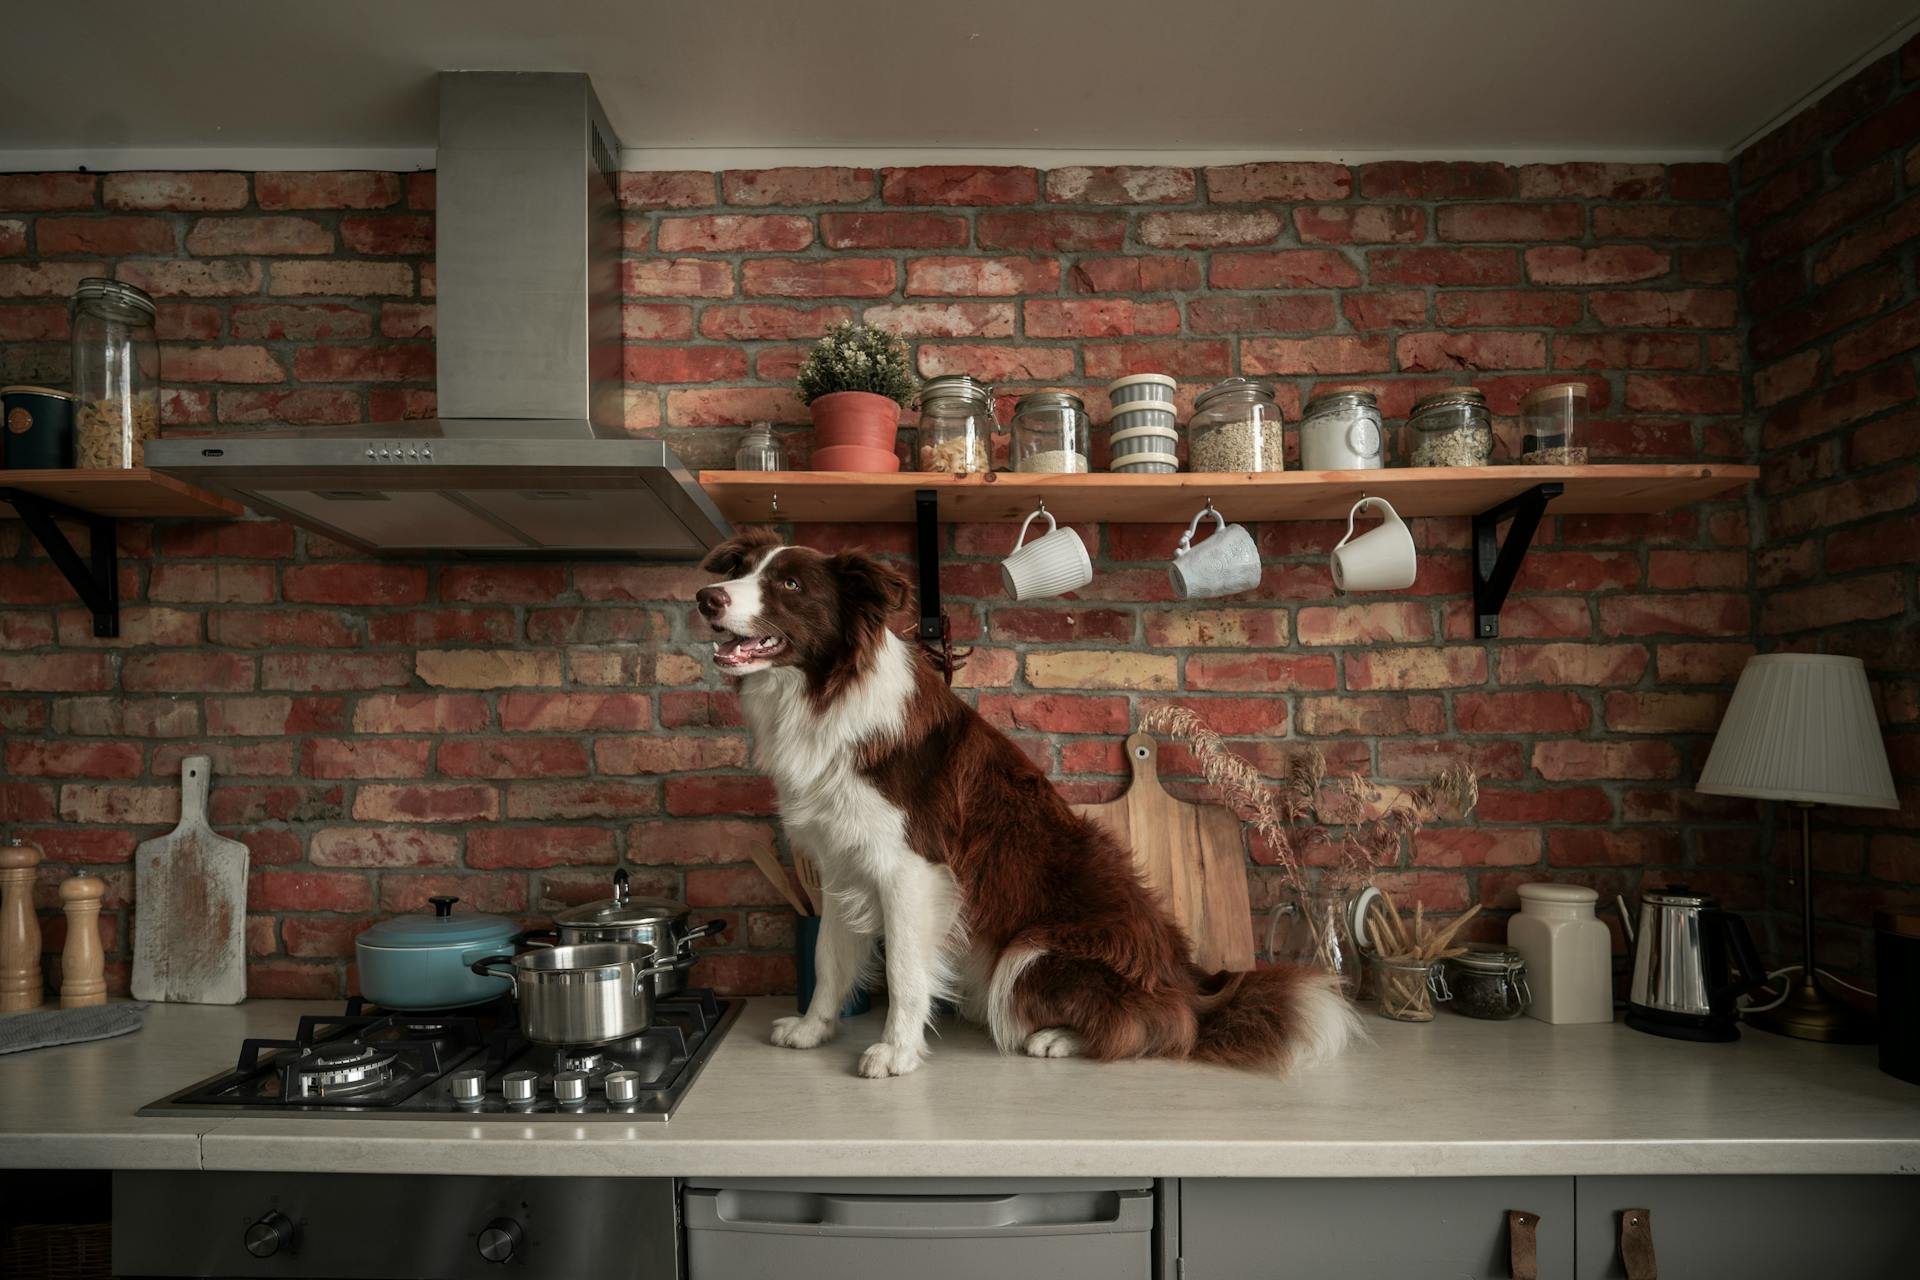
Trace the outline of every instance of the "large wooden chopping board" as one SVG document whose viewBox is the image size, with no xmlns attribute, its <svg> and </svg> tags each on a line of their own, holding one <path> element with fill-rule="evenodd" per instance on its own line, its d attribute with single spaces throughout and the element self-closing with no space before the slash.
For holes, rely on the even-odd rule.
<svg viewBox="0 0 1920 1280">
<path fill-rule="evenodd" d="M 206 756 L 188 756 L 182 763 L 181 818 L 171 833 L 142 843 L 135 853 L 133 997 L 141 1000 L 214 1004 L 236 1004 L 246 996 L 245 915 L 249 856 L 245 844 L 216 835 L 206 820 L 212 761 Z"/>
<path fill-rule="evenodd" d="M 1205 970 L 1249 970 L 1256 967 L 1241 821 L 1221 806 L 1191 804 L 1172 797 L 1162 788 L 1157 775 L 1157 741 L 1148 733 L 1135 733 L 1125 740 L 1134 778 L 1126 795 L 1109 803 L 1077 806 L 1079 812 L 1103 824 L 1130 848 L 1146 882 L 1160 897 L 1192 940 L 1198 965 Z"/>
</svg>

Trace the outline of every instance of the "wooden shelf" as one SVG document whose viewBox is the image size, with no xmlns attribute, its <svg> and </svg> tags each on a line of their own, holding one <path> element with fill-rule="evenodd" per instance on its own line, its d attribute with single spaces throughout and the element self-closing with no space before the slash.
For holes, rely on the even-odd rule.
<svg viewBox="0 0 1920 1280">
<path fill-rule="evenodd" d="M 1577 466 L 1505 466 L 1257 474 L 1177 474 L 1164 476 L 988 474 L 963 477 L 925 473 L 703 472 L 699 482 L 729 520 L 748 523 L 912 522 L 916 489 L 936 491 L 941 521 L 1012 522 L 1023 520 L 1042 499 L 1057 517 L 1069 522 L 1185 523 L 1210 497 L 1230 521 L 1287 521 L 1343 518 L 1363 494 L 1384 497 L 1404 516 L 1478 516 L 1547 482 L 1564 485 L 1564 493 L 1548 502 L 1547 515 L 1654 513 L 1731 493 L 1758 478 L 1757 466 L 1624 464 Z"/>
<path fill-rule="evenodd" d="M 120 470 L 0 470 L 0 490 L 15 489 L 93 515 L 124 518 L 185 517 L 210 518 L 233 518 L 242 514 L 242 506 L 172 478 L 143 468 Z M 18 515 L 8 504 L 0 500 L 0 518 Z"/>
</svg>

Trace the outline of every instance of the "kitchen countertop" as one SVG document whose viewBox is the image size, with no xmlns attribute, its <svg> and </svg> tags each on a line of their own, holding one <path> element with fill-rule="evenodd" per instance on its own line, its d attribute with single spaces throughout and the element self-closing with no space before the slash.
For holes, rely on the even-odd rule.
<svg viewBox="0 0 1920 1280">
<path fill-rule="evenodd" d="M 568 1175 L 845 1176 L 1432 1176 L 1616 1174 L 1920 1173 L 1920 1089 L 1877 1071 L 1872 1048 L 1823 1046 L 1750 1031 L 1735 1045 L 1696 1045 L 1651 1037 L 1614 1025 L 1554 1027 L 1529 1019 L 1493 1024 L 1445 1014 L 1425 1026 L 1365 1018 L 1371 1039 L 1336 1062 L 1287 1080 L 1167 1061 L 1115 1064 L 1000 1057 L 975 1027 L 943 1022 L 932 1059 L 911 1077 L 871 1082 L 851 1074 L 860 1049 L 879 1035 L 878 1013 L 845 1023 L 840 1041 L 806 1053 L 770 1047 L 766 1031 L 788 1002 L 753 999 L 669 1123 L 337 1120 L 287 1116 L 141 1118 L 138 1107 L 228 1066 L 243 1037 L 289 1035 L 300 1014 L 335 1010 L 334 1004 L 257 1000 L 233 1007 L 154 1005 L 135 1036 L 0 1057 L 0 1166 Z"/>
</svg>

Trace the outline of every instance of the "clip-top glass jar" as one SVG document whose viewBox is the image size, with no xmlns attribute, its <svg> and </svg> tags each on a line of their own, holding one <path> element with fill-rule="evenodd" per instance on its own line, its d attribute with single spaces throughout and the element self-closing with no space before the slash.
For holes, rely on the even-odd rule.
<svg viewBox="0 0 1920 1280">
<path fill-rule="evenodd" d="M 143 466 L 145 443 L 159 433 L 159 352 L 155 331 L 155 305 L 151 297 L 137 287 L 103 278 L 82 278 L 75 291 L 71 342 L 73 391 L 75 398 L 75 466 L 82 468 L 131 468 Z"/>
<path fill-rule="evenodd" d="M 1283 418 L 1269 383 L 1242 377 L 1229 377 L 1198 396 L 1189 425 L 1189 461 L 1191 471 L 1238 473 L 1278 472 L 1284 470 Z"/>
<path fill-rule="evenodd" d="M 1460 387 L 1424 396 L 1414 403 L 1404 435 L 1407 465 L 1415 467 L 1474 467 L 1487 465 L 1492 455 L 1493 433 L 1484 393 L 1473 387 Z"/>
<path fill-rule="evenodd" d="M 1493 1020 L 1506 1020 L 1523 1016 L 1531 1006 L 1531 993 L 1527 983 L 1525 962 L 1518 952 L 1507 946 L 1490 944 L 1469 944 L 1464 954 L 1446 959 L 1445 972 L 1454 1011 L 1470 1017 Z"/>
<path fill-rule="evenodd" d="M 991 470 L 991 438 L 998 425 L 994 414 L 993 387 L 968 375 L 948 375 L 928 379 L 921 387 L 918 447 L 919 471 L 961 474 Z"/>
<path fill-rule="evenodd" d="M 1374 469 L 1384 467 L 1382 420 L 1375 394 L 1366 390 L 1340 387 L 1315 395 L 1306 406 L 1299 429 L 1303 470 Z"/>
<path fill-rule="evenodd" d="M 774 472 L 786 469 L 782 444 L 774 437 L 772 425 L 763 421 L 753 423 L 741 436 L 735 455 L 735 469 L 742 471 Z"/>
<path fill-rule="evenodd" d="M 1013 450 L 1015 470 L 1022 472 L 1045 473 L 1085 473 L 1089 470 L 1090 426 L 1083 402 L 1079 397 L 1065 392 L 1045 391 L 1026 395 L 1016 403 L 1013 427 Z"/>
</svg>

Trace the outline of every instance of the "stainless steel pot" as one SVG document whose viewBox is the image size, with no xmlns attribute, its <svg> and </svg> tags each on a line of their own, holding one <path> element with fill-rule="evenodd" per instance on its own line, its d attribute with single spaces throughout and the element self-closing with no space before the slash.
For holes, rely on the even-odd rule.
<svg viewBox="0 0 1920 1280">
<path fill-rule="evenodd" d="M 472 964 L 474 973 L 509 977 L 518 1009 L 521 1030 L 528 1040 L 539 1044 L 585 1046 L 623 1039 L 644 1032 L 652 1023 L 655 978 L 665 969 L 654 964 L 654 948 L 625 942 L 539 948 L 514 956 L 489 956 Z"/>
<path fill-rule="evenodd" d="M 615 871 L 612 898 L 567 910 L 554 918 L 559 944 L 568 946 L 607 943 L 628 943 L 649 946 L 662 959 L 653 985 L 656 997 L 677 994 L 689 984 L 689 973 L 697 959 L 692 944 L 697 939 L 723 932 L 725 921 L 711 921 L 697 928 L 688 928 L 689 906 L 674 900 L 630 897 L 626 870 Z"/>
</svg>

